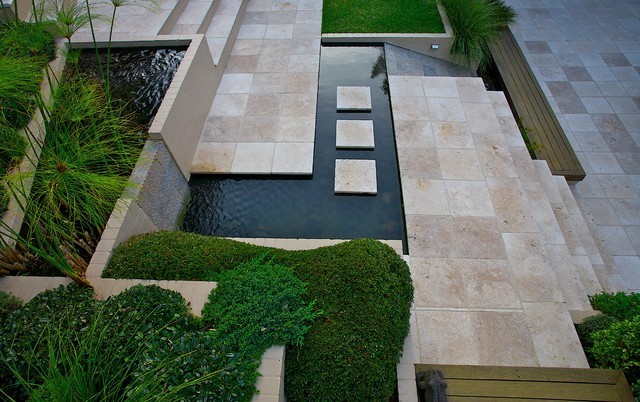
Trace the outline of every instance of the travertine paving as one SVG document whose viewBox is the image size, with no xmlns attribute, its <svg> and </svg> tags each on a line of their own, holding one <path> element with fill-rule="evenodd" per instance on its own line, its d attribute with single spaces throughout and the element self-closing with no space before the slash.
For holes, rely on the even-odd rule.
<svg viewBox="0 0 640 402">
<path fill-rule="evenodd" d="M 371 91 L 369 87 L 339 86 L 337 88 L 337 111 L 371 111 Z"/>
<path fill-rule="evenodd" d="M 337 159 L 335 163 L 335 183 L 334 190 L 336 194 L 377 194 L 377 185 L 376 164 L 376 160 Z"/>
<path fill-rule="evenodd" d="M 277 174 L 312 174 L 315 131 L 315 122 L 320 46 L 322 0 L 252 0 L 248 4 L 240 29 L 206 123 L 191 168 L 192 173 Z"/>
<path fill-rule="evenodd" d="M 511 27 L 526 58 L 535 73 L 587 174 L 584 180 L 570 187 L 595 239 L 601 255 L 591 260 L 603 286 L 610 291 L 625 290 L 640 292 L 640 2 L 633 0 L 562 0 L 546 1 L 524 0 L 506 0 L 518 14 L 517 22 Z"/>
<path fill-rule="evenodd" d="M 410 266 L 415 289 L 412 329 L 415 362 L 448 364 L 583 367 L 588 365 L 574 330 L 569 309 L 590 310 L 584 283 L 594 277 L 579 272 L 561 229 L 556 221 L 540 177 L 553 181 L 548 169 L 539 174 L 529 156 L 503 94 L 487 92 L 480 78 L 414 77 L 390 76 L 389 82 L 405 207 Z"/>
<path fill-rule="evenodd" d="M 336 120 L 336 147 L 348 149 L 350 148 L 357 149 L 371 149 L 375 148 L 373 120 Z"/>
</svg>

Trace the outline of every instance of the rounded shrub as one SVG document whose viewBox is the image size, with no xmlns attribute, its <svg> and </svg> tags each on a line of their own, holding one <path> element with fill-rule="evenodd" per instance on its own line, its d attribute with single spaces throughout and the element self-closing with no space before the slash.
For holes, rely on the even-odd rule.
<svg viewBox="0 0 640 402">
<path fill-rule="evenodd" d="M 21 307 L 23 303 L 22 300 L 8 293 L 0 291 L 0 325 L 4 322 L 11 312 Z"/>
<path fill-rule="evenodd" d="M 592 335 L 593 345 L 591 349 L 591 353 L 596 363 L 596 367 L 600 368 L 619 369 L 623 371 L 627 379 L 630 384 L 636 384 L 640 379 L 640 315 L 639 315 L 630 320 L 626 320 L 614 323 L 609 328 L 597 332 Z"/>
<path fill-rule="evenodd" d="M 589 297 L 593 308 L 602 312 L 607 315 L 614 317 L 620 321 L 625 320 L 631 320 L 640 314 L 640 293 L 631 293 L 620 292 L 616 293 L 599 293 Z"/>
<path fill-rule="evenodd" d="M 591 355 L 590 350 L 593 345 L 593 334 L 599 331 L 607 329 L 614 323 L 618 322 L 617 318 L 604 314 L 599 314 L 585 318 L 581 324 L 576 325 L 576 330 L 582 345 L 583 349 L 585 352 L 589 361 L 592 362 L 593 358 Z"/>
</svg>

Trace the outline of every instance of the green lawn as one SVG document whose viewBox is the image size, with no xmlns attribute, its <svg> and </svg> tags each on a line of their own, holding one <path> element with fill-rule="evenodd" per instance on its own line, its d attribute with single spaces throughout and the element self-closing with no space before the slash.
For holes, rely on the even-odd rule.
<svg viewBox="0 0 640 402">
<path fill-rule="evenodd" d="M 324 0 L 322 29 L 322 33 L 444 33 L 444 27 L 437 8 L 435 0 Z"/>
</svg>

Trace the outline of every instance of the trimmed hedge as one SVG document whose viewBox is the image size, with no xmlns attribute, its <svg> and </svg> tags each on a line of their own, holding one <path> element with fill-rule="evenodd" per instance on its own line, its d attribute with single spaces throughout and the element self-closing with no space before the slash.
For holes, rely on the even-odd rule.
<svg viewBox="0 0 640 402">
<path fill-rule="evenodd" d="M 640 293 L 633 293 L 629 294 L 622 292 L 616 293 L 599 293 L 589 297 L 591 303 L 593 308 L 602 312 L 602 313 L 613 317 L 620 321 L 627 319 L 627 320 L 631 320 L 640 314 Z"/>
<path fill-rule="evenodd" d="M 222 272 L 268 253 L 272 263 L 292 267 L 297 277 L 307 284 L 308 300 L 315 300 L 317 308 L 322 311 L 322 317 L 314 321 L 301 346 L 287 347 L 285 386 L 289 401 L 324 400 L 377 401 L 388 400 L 396 387 L 396 366 L 402 353 L 404 341 L 409 329 L 410 306 L 413 299 L 413 289 L 408 267 L 393 249 L 375 240 L 361 239 L 313 250 L 289 251 L 251 245 L 230 240 L 179 232 L 161 232 L 136 237 L 117 248 L 105 272 L 105 277 L 176 280 L 216 280 Z"/>
</svg>

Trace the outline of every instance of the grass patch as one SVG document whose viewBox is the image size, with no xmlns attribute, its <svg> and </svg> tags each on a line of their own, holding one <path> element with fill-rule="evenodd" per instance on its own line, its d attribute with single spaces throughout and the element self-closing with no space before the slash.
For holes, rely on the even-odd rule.
<svg viewBox="0 0 640 402">
<path fill-rule="evenodd" d="M 322 33 L 444 33 L 444 27 L 435 0 L 324 0 L 322 16 Z"/>
<path fill-rule="evenodd" d="M 361 239 L 313 250 L 289 251 L 251 245 L 230 240 L 179 232 L 162 232 L 135 237 L 117 248 L 105 272 L 105 277 L 152 279 L 217 280 L 224 277 L 224 272 L 266 254 L 273 264 L 291 267 L 298 278 L 307 284 L 307 300 L 314 301 L 322 316 L 314 321 L 301 346 L 288 346 L 286 361 L 286 391 L 289 401 L 324 400 L 388 400 L 396 385 L 396 365 L 401 355 L 404 341 L 409 329 L 409 308 L 414 294 L 408 267 L 392 248 L 374 240 Z"/>
</svg>

